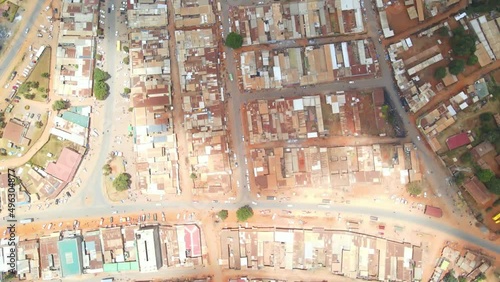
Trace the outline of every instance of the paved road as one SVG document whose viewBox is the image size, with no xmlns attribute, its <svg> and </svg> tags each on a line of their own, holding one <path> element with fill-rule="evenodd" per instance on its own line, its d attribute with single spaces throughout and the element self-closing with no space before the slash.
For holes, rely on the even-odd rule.
<svg viewBox="0 0 500 282">
<path fill-rule="evenodd" d="M 434 219 L 430 219 L 420 214 L 416 215 L 408 213 L 396 213 L 390 209 L 386 209 L 370 206 L 358 206 L 350 204 L 328 204 L 329 208 L 322 208 L 317 205 L 291 202 L 262 201 L 253 209 L 271 209 L 297 211 L 320 211 L 338 213 L 344 213 L 377 216 L 382 220 L 387 219 L 404 221 L 406 225 L 419 225 L 442 232 L 456 238 L 464 240 L 483 248 L 500 253 L 500 245 L 491 242 L 471 235 L 464 231 L 444 224 L 440 221 Z M 113 216 L 112 211 L 117 211 L 121 214 L 135 213 L 143 211 L 151 212 L 155 210 L 168 209 L 172 211 L 193 210 L 204 211 L 212 209 L 222 209 L 235 210 L 241 206 L 240 202 L 227 204 L 199 203 L 187 203 L 179 201 L 173 201 L 171 202 L 163 202 L 161 207 L 152 207 L 152 203 L 139 203 L 127 204 L 111 207 L 107 205 L 93 205 L 92 208 L 84 207 L 79 207 L 57 206 L 52 209 L 40 213 L 35 211 L 22 215 L 25 217 L 32 217 L 39 221 L 59 221 L 59 219 L 71 219 L 81 217 L 90 217 Z M 291 204 L 294 207 L 286 207 Z"/>
<path fill-rule="evenodd" d="M 100 155 L 92 168 L 88 168 L 88 172 L 90 173 L 89 180 L 83 187 L 79 188 L 74 197 L 70 198 L 66 206 L 69 206 L 86 209 L 90 207 L 108 205 L 109 203 L 102 184 L 103 180 L 102 168 L 105 164 L 110 151 L 113 140 L 112 136 L 113 126 L 120 125 L 116 122 L 114 117 L 116 104 L 119 98 L 119 90 L 123 87 L 121 81 L 117 81 L 115 75 L 117 67 L 121 65 L 116 59 L 116 43 L 117 37 L 115 36 L 116 28 L 116 18 L 119 14 L 119 10 L 115 8 L 111 13 L 107 13 L 107 5 L 101 9 L 106 12 L 105 25 L 104 29 L 105 35 L 103 47 L 105 47 L 106 58 L 105 71 L 109 73 L 111 77 L 107 82 L 110 88 L 110 96 L 103 102 L 103 108 L 99 109 L 100 113 L 99 118 L 94 118 L 93 122 L 104 122 L 102 138 L 101 144 L 90 144 L 97 151 L 93 154 Z M 115 7 L 119 7 L 120 2 L 116 0 L 106 2 L 109 6 L 115 2 Z"/>
<path fill-rule="evenodd" d="M 9 43 L 8 52 L 3 53 L 1 62 L 0 63 L 0 73 L 9 74 L 11 70 L 7 69 L 15 58 L 17 53 L 21 50 L 22 45 L 26 40 L 28 36 L 25 32 L 27 27 L 32 28 L 38 16 L 42 10 L 45 0 L 38 0 L 33 10 L 31 10 L 30 14 L 22 13 L 22 20 L 20 24 L 19 29 L 16 35 L 14 35 L 13 42 Z"/>
</svg>

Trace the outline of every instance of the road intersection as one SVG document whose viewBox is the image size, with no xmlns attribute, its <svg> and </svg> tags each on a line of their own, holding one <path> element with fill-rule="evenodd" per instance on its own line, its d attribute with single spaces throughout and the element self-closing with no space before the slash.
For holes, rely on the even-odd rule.
<svg viewBox="0 0 500 282">
<path fill-rule="evenodd" d="M 246 156 L 246 146 L 242 139 L 244 132 L 242 121 L 241 105 L 251 100 L 298 96 L 354 89 L 354 87 L 346 82 L 338 82 L 315 85 L 305 89 L 297 88 L 287 88 L 279 90 L 264 90 L 253 93 L 241 93 L 238 84 L 238 80 L 230 81 L 227 74 L 237 75 L 236 51 L 225 47 L 226 56 L 225 65 L 227 72 L 224 83 L 226 92 L 231 94 L 227 113 L 229 118 L 232 149 L 240 165 L 233 172 L 233 176 L 241 185 L 236 200 L 223 203 L 194 202 L 190 200 L 184 201 L 177 200 L 160 202 L 161 210 L 178 210 L 182 209 L 204 211 L 212 209 L 222 209 L 235 210 L 245 204 L 257 203 L 254 209 L 267 209 L 301 211 L 314 211 L 370 215 L 390 219 L 404 221 L 408 224 L 420 225 L 472 243 L 500 254 L 500 246 L 473 235 L 469 231 L 448 226 L 437 220 L 409 213 L 395 213 L 391 210 L 374 207 L 351 204 L 330 204 L 328 208 L 309 203 L 268 201 L 253 197 L 250 191 L 242 184 L 247 183 L 247 165 L 242 161 Z M 77 193 L 64 205 L 54 206 L 44 211 L 24 211 L 22 217 L 32 217 L 39 221 L 109 216 L 115 211 L 125 214 L 147 211 L 160 210 L 160 206 L 153 206 L 150 202 L 112 203 L 108 201 L 102 187 L 102 172 L 101 167 L 105 164 L 113 142 L 112 132 L 118 125 L 113 117 L 114 108 L 119 99 L 120 83 L 114 76 L 117 64 L 115 53 L 116 12 L 112 11 L 106 18 L 105 42 L 107 57 L 105 70 L 113 76 L 108 82 L 112 93 L 108 99 L 103 102 L 102 115 L 99 122 L 103 123 L 103 134 L 101 144 L 92 144 L 99 156 L 95 166 L 89 170 L 88 182 L 84 183 Z M 469 221 L 458 216 L 459 211 L 456 207 L 456 187 L 450 186 L 446 179 L 450 177 L 449 173 L 441 164 L 434 154 L 419 137 L 419 130 L 410 123 L 410 118 L 401 105 L 398 92 L 395 88 L 390 67 L 386 61 L 380 59 L 381 77 L 356 81 L 355 88 L 360 89 L 384 87 L 395 110 L 401 118 L 407 132 L 407 136 L 417 147 L 421 161 L 429 173 L 425 177 L 435 189 L 434 193 L 441 198 L 444 210 L 457 216 L 456 221 Z M 251 4 L 246 1 L 233 1 L 223 0 L 221 4 L 221 15 L 224 34 L 228 34 L 231 29 L 229 23 L 229 8 Z M 386 57 L 384 48 L 378 41 L 378 30 L 373 25 L 369 25 L 369 30 L 364 38 L 372 38 L 380 58 Z M 376 16 L 370 5 L 365 5 L 368 22 L 377 22 Z M 328 39 L 322 39 L 320 43 L 329 43 Z M 176 53 L 171 49 L 171 55 Z"/>
</svg>

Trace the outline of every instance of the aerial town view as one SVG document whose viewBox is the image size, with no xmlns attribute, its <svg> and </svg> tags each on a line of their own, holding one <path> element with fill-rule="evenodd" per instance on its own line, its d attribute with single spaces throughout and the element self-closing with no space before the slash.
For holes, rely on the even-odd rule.
<svg viewBox="0 0 500 282">
<path fill-rule="evenodd" d="M 500 282 L 500 0 L 0 0 L 0 281 L 87 281 L 310 282 L 363 281 Z"/>
</svg>

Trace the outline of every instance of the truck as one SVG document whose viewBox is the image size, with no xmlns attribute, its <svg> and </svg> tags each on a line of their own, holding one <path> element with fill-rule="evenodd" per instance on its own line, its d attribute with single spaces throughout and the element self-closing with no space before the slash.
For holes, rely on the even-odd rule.
<svg viewBox="0 0 500 282">
<path fill-rule="evenodd" d="M 23 218 L 25 219 L 21 219 L 20 222 L 22 224 L 30 223 L 34 221 L 34 218 Z"/>
<path fill-rule="evenodd" d="M 441 218 L 443 214 L 441 209 L 440 208 L 428 205 L 425 206 L 424 214 L 427 215 L 439 218 Z"/>
</svg>

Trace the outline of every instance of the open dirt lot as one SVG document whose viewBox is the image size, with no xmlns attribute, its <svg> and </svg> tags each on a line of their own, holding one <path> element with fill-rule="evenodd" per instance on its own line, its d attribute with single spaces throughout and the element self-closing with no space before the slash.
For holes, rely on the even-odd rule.
<svg viewBox="0 0 500 282">
<path fill-rule="evenodd" d="M 128 191 L 117 191 L 113 186 L 113 179 L 121 173 L 125 172 L 125 167 L 123 164 L 123 158 L 119 157 L 116 157 L 112 159 L 112 161 L 108 164 L 110 164 L 112 171 L 112 173 L 108 176 L 104 178 L 104 183 L 105 187 L 108 197 L 110 200 L 115 202 L 127 199 L 128 197 Z"/>
</svg>

